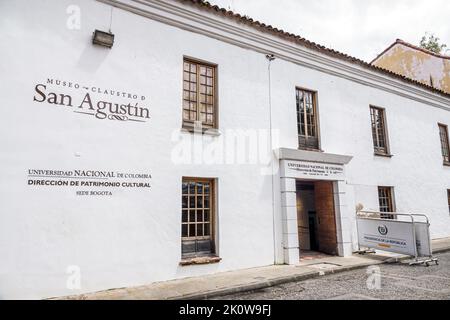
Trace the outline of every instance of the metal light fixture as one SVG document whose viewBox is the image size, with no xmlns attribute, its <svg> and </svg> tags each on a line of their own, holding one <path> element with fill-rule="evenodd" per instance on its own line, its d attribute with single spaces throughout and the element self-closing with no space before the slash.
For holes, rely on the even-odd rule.
<svg viewBox="0 0 450 320">
<path fill-rule="evenodd" d="M 110 48 L 113 46 L 114 40 L 114 34 L 110 33 L 111 32 L 106 32 L 98 30 L 95 30 L 93 36 L 93 41 L 92 39 L 93 44 L 95 44 L 103 46 Z"/>
<path fill-rule="evenodd" d="M 270 62 L 274 60 L 275 60 L 275 58 L 274 54 L 267 54 L 266 57 Z"/>
</svg>

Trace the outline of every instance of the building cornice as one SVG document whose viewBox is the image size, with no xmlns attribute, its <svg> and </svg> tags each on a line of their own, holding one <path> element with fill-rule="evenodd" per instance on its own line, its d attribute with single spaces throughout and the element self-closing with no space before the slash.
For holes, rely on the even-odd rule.
<svg viewBox="0 0 450 320">
<path fill-rule="evenodd" d="M 203 11 L 191 5 L 169 0 L 96 0 L 103 3 L 176 27 L 248 49 L 265 54 L 270 53 L 281 59 L 312 69 L 364 85 L 382 90 L 438 108 L 450 111 L 450 98 L 430 91 L 420 87 L 363 67 L 359 65 L 334 58 L 267 33 L 262 32 L 219 16 Z"/>
</svg>

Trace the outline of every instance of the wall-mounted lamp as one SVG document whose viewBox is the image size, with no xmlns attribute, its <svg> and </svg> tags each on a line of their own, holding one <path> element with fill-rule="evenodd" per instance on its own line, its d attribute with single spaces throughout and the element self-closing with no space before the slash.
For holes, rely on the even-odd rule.
<svg viewBox="0 0 450 320">
<path fill-rule="evenodd" d="M 266 57 L 269 61 L 271 61 L 275 60 L 275 58 L 274 54 L 267 54 Z"/>
<path fill-rule="evenodd" d="M 95 30 L 93 36 L 93 41 L 92 39 L 93 44 L 95 44 L 103 46 L 110 48 L 113 46 L 114 40 L 114 34 L 110 33 L 111 32 L 106 32 L 98 30 Z"/>
</svg>

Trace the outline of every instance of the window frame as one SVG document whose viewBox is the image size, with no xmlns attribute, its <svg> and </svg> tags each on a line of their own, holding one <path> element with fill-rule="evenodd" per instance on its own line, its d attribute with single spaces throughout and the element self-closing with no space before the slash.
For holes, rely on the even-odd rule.
<svg viewBox="0 0 450 320">
<path fill-rule="evenodd" d="M 371 132 L 373 144 L 374 155 L 378 156 L 391 157 L 390 149 L 389 136 L 387 121 L 387 115 L 386 108 L 373 105 L 369 105 L 370 117 L 370 122 Z M 378 133 L 376 130 L 374 134 L 374 121 L 372 113 L 373 109 L 381 113 L 383 124 L 382 128 L 383 132 L 384 139 L 383 140 L 385 147 L 382 149 L 376 145 L 377 141 L 375 139 L 375 135 L 378 140 Z"/>
<path fill-rule="evenodd" d="M 439 135 L 440 144 L 441 148 L 441 153 L 443 160 L 443 164 L 449 166 L 450 166 L 450 145 L 449 138 L 448 127 L 447 125 L 442 123 L 438 123 Z M 441 128 L 443 129 L 446 136 L 446 141 L 447 147 L 446 145 L 447 156 L 447 160 L 444 153 L 445 147 L 443 139 L 442 141 Z"/>
<path fill-rule="evenodd" d="M 181 117 L 182 121 L 182 128 L 187 130 L 191 132 L 195 131 L 197 127 L 197 123 L 201 123 L 202 133 L 209 130 L 214 131 L 218 131 L 219 127 L 218 122 L 219 122 L 218 91 L 218 64 L 214 63 L 204 60 L 184 55 L 182 63 L 182 100 L 181 107 L 182 113 Z M 200 93 L 199 87 L 200 83 L 199 79 L 200 75 L 199 70 L 199 66 L 203 66 L 213 68 L 213 126 L 207 125 L 206 127 L 200 119 L 200 101 L 199 97 Z M 188 120 L 184 119 L 184 110 L 185 112 L 184 103 L 185 100 L 184 95 L 184 81 L 185 83 L 184 74 L 184 66 L 185 62 L 197 65 L 196 66 L 196 71 L 197 75 L 196 82 L 196 108 L 197 120 Z"/>
<path fill-rule="evenodd" d="M 447 195 L 448 201 L 449 215 L 450 213 L 450 189 L 447 189 Z"/>
<path fill-rule="evenodd" d="M 315 90 L 299 86 L 295 86 L 295 107 L 296 117 L 297 139 L 297 144 L 299 150 L 322 152 L 321 145 L 321 141 L 319 111 L 319 105 L 318 90 Z M 306 146 L 300 146 L 300 133 L 298 129 L 299 125 L 299 121 L 298 116 L 299 112 L 297 108 L 297 91 L 301 91 L 311 93 L 313 100 L 313 106 L 314 116 L 316 131 L 317 147 L 308 147 L 306 142 Z M 307 135 L 308 133 L 307 123 L 305 121 L 305 126 L 304 130 Z M 304 136 L 306 141 L 308 136 Z M 304 109 L 305 111 L 305 106 Z"/>
<path fill-rule="evenodd" d="M 204 183 L 206 182 L 210 183 L 210 206 L 209 204 L 210 216 L 209 222 L 210 230 L 210 236 L 183 237 L 182 225 L 184 224 L 183 219 L 183 190 L 181 190 L 181 206 L 180 210 L 181 214 L 180 219 L 180 229 L 181 259 L 188 259 L 200 257 L 210 257 L 217 256 L 216 239 L 216 178 L 194 177 L 184 177 L 183 175 L 182 180 L 181 188 L 183 188 L 183 183 L 188 182 L 200 182 Z M 183 253 L 183 241 L 195 241 L 197 240 L 209 240 L 211 244 L 211 248 L 210 252 L 194 251 L 196 252 Z M 194 209 L 188 207 L 188 211 L 193 209 L 195 212 L 196 221 L 197 219 L 197 213 L 196 206 Z M 187 224 L 189 229 L 189 211 L 188 214 L 188 220 Z M 204 220 L 204 214 L 203 216 L 203 222 Z M 196 198 L 195 201 L 196 204 Z"/>
<path fill-rule="evenodd" d="M 394 187 L 390 186 L 378 186 L 377 189 L 378 194 L 378 198 L 379 212 L 396 212 L 395 197 L 394 191 Z M 381 195 L 380 191 L 383 189 L 388 191 L 386 194 L 389 196 L 387 197 L 388 203 L 389 208 L 390 206 L 391 211 L 384 211 L 382 210 L 381 201 Z M 380 218 L 384 219 L 388 219 L 392 220 L 395 219 L 395 216 L 390 214 L 380 214 Z"/>
</svg>

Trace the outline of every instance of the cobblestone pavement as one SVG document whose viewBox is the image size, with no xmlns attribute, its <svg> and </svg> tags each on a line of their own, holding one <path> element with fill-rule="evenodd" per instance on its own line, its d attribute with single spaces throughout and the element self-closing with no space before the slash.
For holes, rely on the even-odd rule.
<svg viewBox="0 0 450 320">
<path fill-rule="evenodd" d="M 425 299 L 450 300 L 450 252 L 435 255 L 439 260 L 439 265 L 432 265 L 428 267 L 420 265 L 413 266 L 403 263 L 384 264 L 361 269 L 334 274 L 297 282 L 289 283 L 254 291 L 218 297 L 214 299 L 246 300 L 259 299 L 265 300 L 274 299 L 288 300 L 323 299 L 352 300 L 381 299 L 397 300 L 402 299 Z"/>
</svg>

